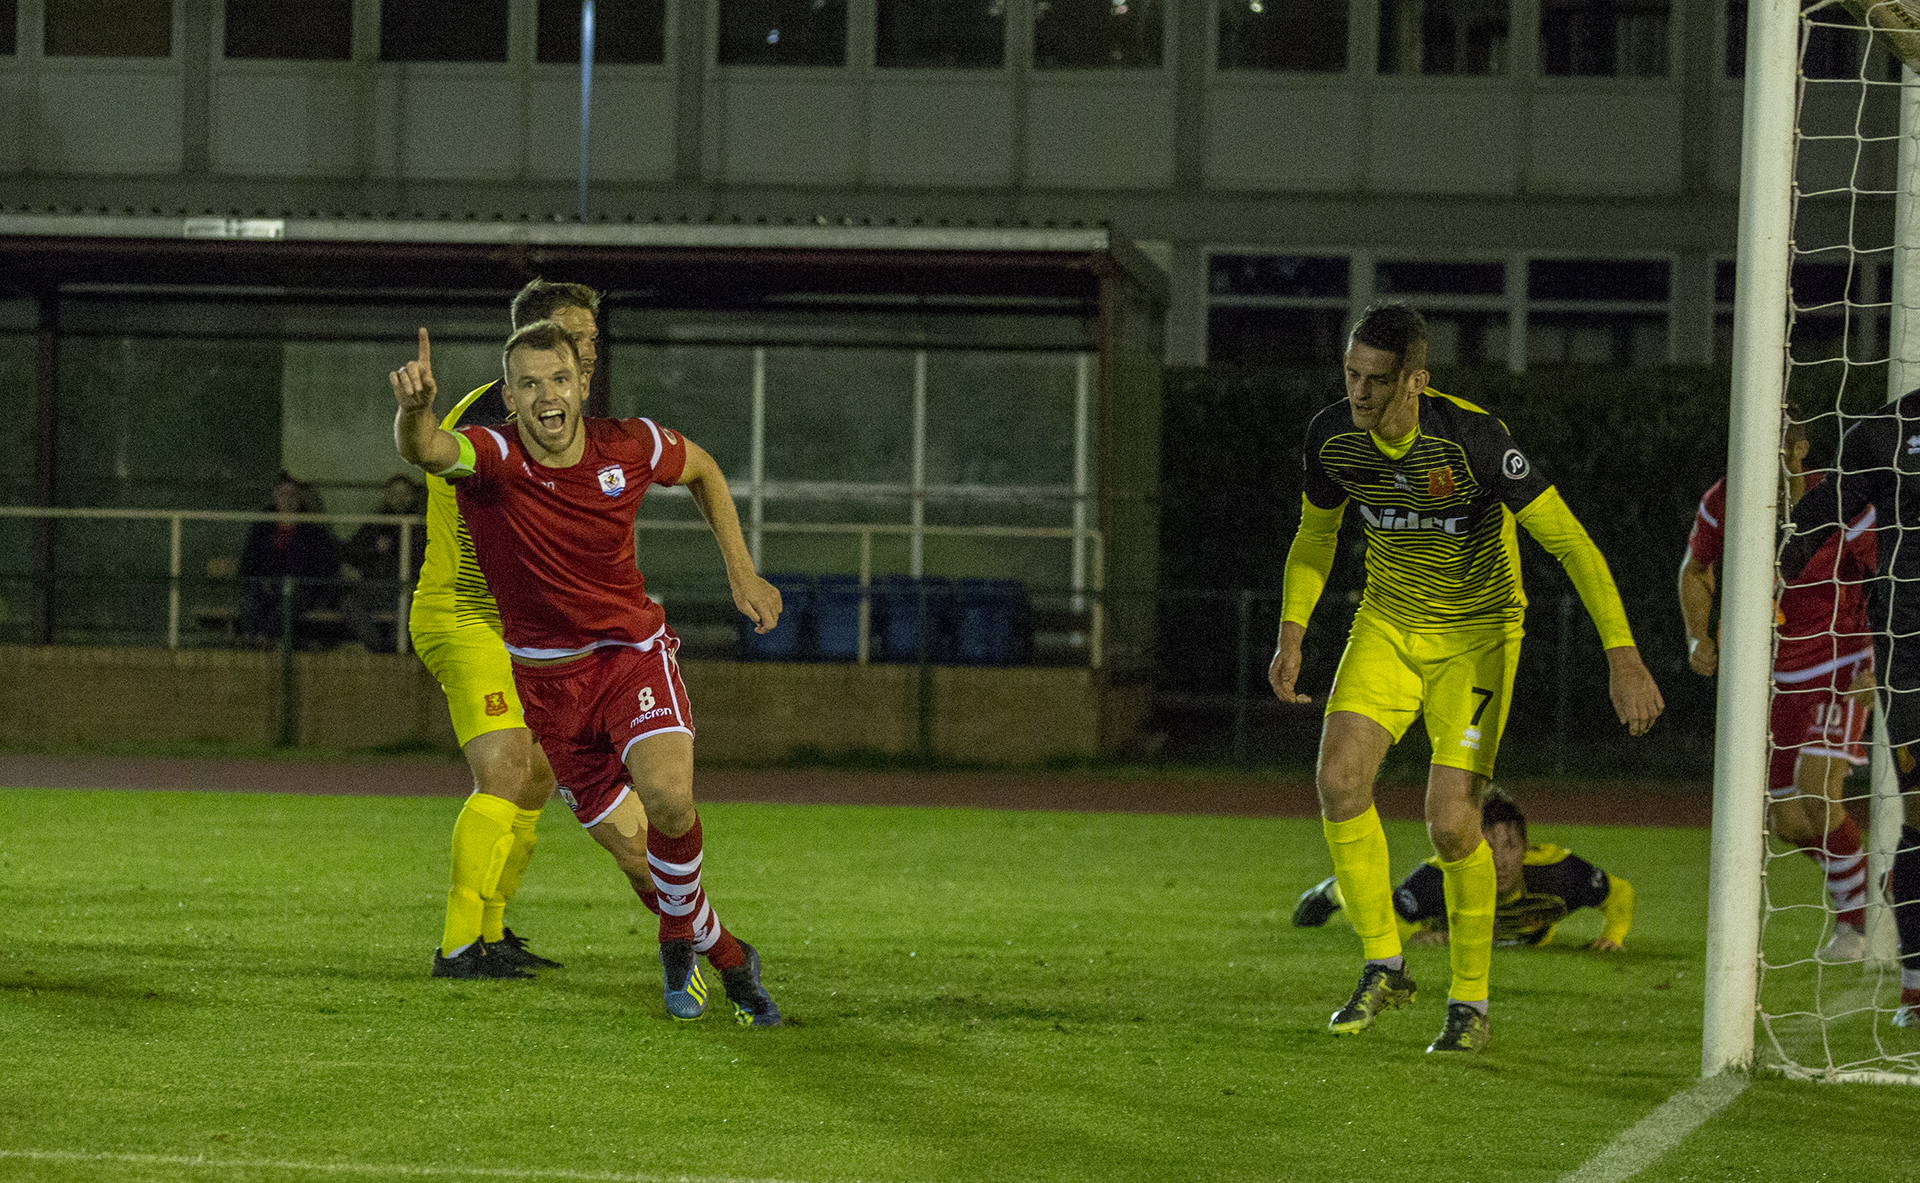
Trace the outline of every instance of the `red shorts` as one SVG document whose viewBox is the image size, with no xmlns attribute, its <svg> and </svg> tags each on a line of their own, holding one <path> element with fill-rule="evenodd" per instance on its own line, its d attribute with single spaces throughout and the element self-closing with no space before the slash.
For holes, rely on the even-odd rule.
<svg viewBox="0 0 1920 1183">
<path fill-rule="evenodd" d="M 598 823 L 631 788 L 624 760 L 629 748 L 642 738 L 669 732 L 693 733 L 689 701 L 677 662 L 678 639 L 669 629 L 661 640 L 643 650 L 624 645 L 603 647 L 578 660 L 557 665 L 513 665 L 514 678 L 527 720 L 555 771 L 560 794 L 584 826 Z"/>
<path fill-rule="evenodd" d="M 1857 671 L 1874 669 L 1870 653 L 1798 682 L 1776 677 L 1771 704 L 1771 753 L 1768 791 L 1779 799 L 1792 795 L 1796 762 L 1802 755 L 1840 759 L 1857 766 L 1869 762 L 1863 739 L 1868 718 L 1868 705 L 1849 700 L 1844 694 L 1853 684 Z"/>
</svg>

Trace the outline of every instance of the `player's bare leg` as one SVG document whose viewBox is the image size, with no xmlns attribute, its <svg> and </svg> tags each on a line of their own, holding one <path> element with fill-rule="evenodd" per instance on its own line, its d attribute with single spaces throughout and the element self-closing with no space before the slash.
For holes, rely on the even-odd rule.
<svg viewBox="0 0 1920 1183">
<path fill-rule="evenodd" d="M 1835 963 L 1860 961 L 1865 955 L 1864 921 L 1866 862 L 1861 833 L 1844 809 L 1844 783 L 1851 766 L 1842 758 L 1803 754 L 1797 759 L 1793 788 L 1769 801 L 1769 821 L 1776 836 L 1789 845 L 1799 849 L 1823 868 L 1829 903 L 1836 917 L 1831 938 L 1817 953 L 1821 960 Z"/>
<path fill-rule="evenodd" d="M 1390 731 L 1373 720 L 1356 712 L 1336 711 L 1325 716 L 1316 779 L 1325 832 L 1339 888 L 1357 934 L 1361 937 L 1365 965 L 1351 998 L 1329 1021 L 1329 1030 L 1336 1035 L 1355 1034 L 1370 1027 L 1380 1012 L 1412 1002 L 1416 986 L 1404 970 L 1401 946 L 1391 904 L 1391 883 L 1387 844 L 1373 799 L 1374 784 L 1380 764 L 1393 741 Z"/>
<path fill-rule="evenodd" d="M 1479 1051 L 1486 1042 L 1489 1028 L 1486 1014 L 1497 879 L 1491 851 L 1483 836 L 1479 811 L 1487 779 L 1469 770 L 1435 764 L 1430 766 L 1426 802 L 1427 828 L 1443 874 L 1448 924 L 1451 979 L 1446 1027 L 1428 1051 Z"/>
<path fill-rule="evenodd" d="M 702 886 L 703 836 L 693 797 L 693 746 L 690 734 L 676 731 L 650 735 L 631 744 L 626 754 L 626 765 L 648 821 L 643 853 L 659 895 L 661 952 L 667 1009 L 677 1018 L 699 1018 L 705 1011 L 705 991 L 696 956 L 703 953 L 719 975 L 738 1022 L 754 1026 L 779 1026 L 780 1012 L 760 984 L 759 954 L 722 925 Z"/>
<path fill-rule="evenodd" d="M 643 884 L 652 891 L 651 871 L 646 858 L 648 817 L 637 796 L 628 793 L 596 824 L 587 828 L 587 833 L 611 855 L 619 868 L 632 882 L 637 893 Z"/>
</svg>

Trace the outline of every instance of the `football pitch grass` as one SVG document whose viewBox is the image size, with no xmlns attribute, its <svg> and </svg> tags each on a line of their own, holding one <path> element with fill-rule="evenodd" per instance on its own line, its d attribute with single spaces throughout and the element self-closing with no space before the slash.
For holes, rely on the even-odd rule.
<svg viewBox="0 0 1920 1183">
<path fill-rule="evenodd" d="M 779 1031 L 665 1019 L 652 922 L 603 854 L 556 805 L 509 923 L 564 967 L 527 982 L 453 982 L 426 976 L 444 902 L 448 834 L 457 800 L 0 789 L 0 1179 L 75 1181 L 393 1179 L 916 1181 L 947 1180 L 1534 1180 L 1622 1178 L 1589 1163 L 1697 1079 L 1708 837 L 1705 831 L 1542 826 L 1542 833 L 1635 882 L 1640 905 L 1626 954 L 1584 952 L 1598 915 L 1578 916 L 1547 949 L 1495 951 L 1493 1041 L 1480 1058 L 1424 1055 L 1444 1016 L 1445 950 L 1410 949 L 1420 1000 L 1356 1039 L 1324 1033 L 1358 972 L 1350 928 L 1292 929 L 1293 899 L 1328 870 L 1315 821 L 867 807 L 707 805 L 707 885 L 725 921 L 764 952 L 766 983 L 791 1020 Z M 1920 1088 L 1806 1085 L 1766 1073 L 1668 1149 L 1627 1160 L 1662 1181 L 1910 1178 Z M 1390 823 L 1396 877 L 1425 851 L 1418 824 Z M 1777 866 L 1774 890 L 1793 890 L 1796 860 Z"/>
</svg>

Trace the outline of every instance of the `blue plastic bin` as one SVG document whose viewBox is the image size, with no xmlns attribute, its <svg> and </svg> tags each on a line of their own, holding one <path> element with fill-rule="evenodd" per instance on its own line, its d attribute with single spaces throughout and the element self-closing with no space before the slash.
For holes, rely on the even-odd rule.
<svg viewBox="0 0 1920 1183">
<path fill-rule="evenodd" d="M 945 578 L 891 575 L 881 584 L 875 597 L 879 659 L 888 662 L 918 662 L 921 658 L 921 599 L 924 593 L 926 622 L 925 655 L 929 662 L 943 663 L 949 660 L 954 597 L 951 581 Z"/>
<path fill-rule="evenodd" d="M 1013 580 L 985 579 L 963 579 L 957 584 L 954 610 L 953 659 L 956 664 L 995 666 L 1024 664 L 1028 656 L 1031 627 L 1028 598 L 1023 583 Z"/>
<path fill-rule="evenodd" d="M 815 656 L 822 661 L 853 661 L 858 659 L 860 588 L 858 575 L 824 575 L 816 578 L 813 590 L 812 617 Z"/>
</svg>

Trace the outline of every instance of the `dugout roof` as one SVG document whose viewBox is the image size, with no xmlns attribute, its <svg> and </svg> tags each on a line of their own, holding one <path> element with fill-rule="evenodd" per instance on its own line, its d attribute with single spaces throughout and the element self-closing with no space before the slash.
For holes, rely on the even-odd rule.
<svg viewBox="0 0 1920 1183">
<path fill-rule="evenodd" d="M 668 308 L 778 309 L 799 300 L 820 308 L 839 300 L 861 306 L 989 306 L 1012 312 L 1025 306 L 1056 313 L 1075 304 L 1092 314 L 1115 283 L 1159 305 L 1165 298 L 1165 278 L 1123 235 L 1104 227 L 960 227 L 839 223 L 599 223 L 313 217 L 257 218 L 126 213 L 14 213 L 0 213 L 0 284 L 13 297 L 42 297 L 107 289 L 128 295 L 203 295 L 226 291 L 270 299 L 365 301 L 395 299 L 498 303 L 499 294 L 541 274 L 599 286 L 617 305 Z"/>
</svg>

